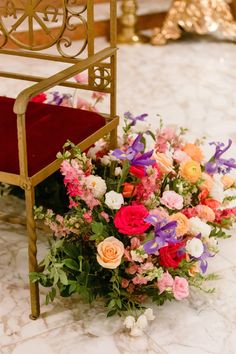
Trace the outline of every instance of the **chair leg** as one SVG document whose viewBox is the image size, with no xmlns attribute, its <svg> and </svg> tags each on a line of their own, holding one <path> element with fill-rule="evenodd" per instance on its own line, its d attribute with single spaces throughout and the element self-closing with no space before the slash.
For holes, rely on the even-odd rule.
<svg viewBox="0 0 236 354">
<path fill-rule="evenodd" d="M 27 226 L 28 246 L 28 252 L 29 272 L 33 272 L 37 271 L 37 242 L 36 227 L 34 218 L 33 213 L 33 207 L 35 202 L 34 193 L 34 187 L 31 186 L 30 188 L 25 190 L 26 210 L 26 222 Z M 31 311 L 30 318 L 34 320 L 38 318 L 40 314 L 39 290 L 38 283 L 34 283 L 30 282 L 29 287 L 30 285 L 30 291 Z"/>
<path fill-rule="evenodd" d="M 117 148 L 118 144 L 117 132 L 117 128 L 113 129 L 110 133 L 110 149 L 113 150 Z"/>
</svg>

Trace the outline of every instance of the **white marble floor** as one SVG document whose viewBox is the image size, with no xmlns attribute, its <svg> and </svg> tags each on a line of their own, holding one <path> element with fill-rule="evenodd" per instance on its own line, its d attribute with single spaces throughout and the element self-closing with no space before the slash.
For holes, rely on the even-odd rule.
<svg viewBox="0 0 236 354">
<path fill-rule="evenodd" d="M 221 252 L 212 261 L 209 271 L 216 271 L 221 278 L 213 284 L 216 288 L 215 293 L 211 295 L 193 290 L 189 300 L 167 304 L 161 308 L 153 307 L 157 319 L 152 322 L 143 337 L 133 338 L 125 333 L 120 318 L 106 319 L 100 302 L 90 308 L 74 299 L 64 300 L 57 299 L 53 305 L 43 306 L 45 289 L 41 289 L 42 317 L 36 321 L 29 321 L 28 314 L 27 252 L 25 230 L 23 226 L 15 226 L 1 223 L 0 231 L 0 354 L 106 354 L 154 353 L 165 354 L 236 354 L 236 231 L 231 239 L 221 241 Z M 118 80 L 118 109 L 119 115 L 128 110 L 137 113 L 147 112 L 152 126 L 157 126 L 158 119 L 156 114 L 161 114 L 166 122 L 179 124 L 189 127 L 194 135 L 205 135 L 209 138 L 224 139 L 231 136 L 236 143 L 236 102 L 235 98 L 236 72 L 236 45 L 229 43 L 217 42 L 213 40 L 195 37 L 191 37 L 164 47 L 138 46 L 121 46 L 119 51 Z M 15 70 L 37 70 L 39 75 L 43 70 L 47 73 L 56 71 L 60 65 L 56 64 L 42 68 L 33 63 L 30 67 L 22 60 L 15 64 Z M 0 94 L 16 95 L 21 87 L 12 82 L 0 79 Z M 0 201 L 0 208 L 17 209 L 22 214 L 23 208 L 22 202 L 7 198 Z M 43 253 L 47 244 L 45 235 L 41 233 L 39 243 L 39 254 Z M 1 55 L 0 67 L 13 65 L 13 61 L 5 62 Z M 105 45 L 104 41 L 99 40 L 98 46 Z"/>
</svg>

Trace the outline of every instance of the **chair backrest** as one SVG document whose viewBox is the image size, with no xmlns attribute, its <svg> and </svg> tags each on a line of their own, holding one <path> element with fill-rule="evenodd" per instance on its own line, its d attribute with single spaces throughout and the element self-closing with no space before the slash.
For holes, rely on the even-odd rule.
<svg viewBox="0 0 236 354">
<path fill-rule="evenodd" d="M 86 56 L 90 56 L 94 54 L 94 0 L 0 0 L 0 53 L 22 56 L 26 57 L 67 62 L 75 62 L 81 58 Z M 115 45 L 116 0 L 110 0 L 110 43 L 113 48 Z M 75 44 L 72 39 L 76 39 L 74 35 L 78 27 L 78 24 L 82 33 L 83 40 Z M 45 51 L 54 46 L 55 49 L 52 54 L 45 53 Z M 19 35 L 24 28 L 25 36 Z M 10 49 L 8 44 L 11 44 L 14 48 Z M 40 40 L 38 34 L 40 30 Z"/>
</svg>

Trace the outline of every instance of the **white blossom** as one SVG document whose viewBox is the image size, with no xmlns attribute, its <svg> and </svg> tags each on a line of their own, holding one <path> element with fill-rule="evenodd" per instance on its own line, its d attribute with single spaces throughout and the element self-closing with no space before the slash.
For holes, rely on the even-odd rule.
<svg viewBox="0 0 236 354">
<path fill-rule="evenodd" d="M 115 210 L 116 210 L 120 209 L 122 204 L 124 204 L 124 200 L 123 195 L 112 190 L 112 191 L 109 192 L 105 194 L 105 203 L 110 209 Z"/>
<path fill-rule="evenodd" d="M 87 188 L 91 190 L 95 198 L 101 199 L 100 198 L 105 194 L 107 187 L 105 181 L 99 176 L 98 176 L 91 175 L 86 177 L 86 182 Z"/>
<path fill-rule="evenodd" d="M 153 310 L 151 308 L 147 308 L 144 313 L 144 314 L 146 317 L 148 321 L 152 321 L 156 318 L 155 317 L 153 313 Z"/>
<path fill-rule="evenodd" d="M 207 223 L 203 221 L 198 217 L 197 216 L 189 219 L 189 221 L 190 233 L 195 236 L 199 234 L 206 238 L 209 237 L 209 236 L 211 232 L 211 226 L 207 224 Z"/>
<path fill-rule="evenodd" d="M 202 255 L 204 251 L 204 247 L 202 241 L 196 237 L 192 239 L 187 241 L 186 246 L 186 250 L 189 255 L 193 257 L 198 258 Z"/>
<path fill-rule="evenodd" d="M 136 320 L 135 322 L 135 317 L 133 316 L 128 316 L 126 318 L 125 317 L 124 326 L 129 329 L 133 328 L 133 325 L 134 327 Z"/>
</svg>

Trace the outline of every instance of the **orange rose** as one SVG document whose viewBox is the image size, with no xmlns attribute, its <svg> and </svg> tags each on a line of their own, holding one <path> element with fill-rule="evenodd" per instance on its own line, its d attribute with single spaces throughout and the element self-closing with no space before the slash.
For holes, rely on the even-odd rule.
<svg viewBox="0 0 236 354">
<path fill-rule="evenodd" d="M 177 221 L 176 234 L 177 237 L 183 236 L 185 234 L 189 231 L 189 221 L 188 219 L 183 213 L 179 212 L 174 214 L 173 214 L 168 218 L 172 221 Z"/>
<path fill-rule="evenodd" d="M 195 161 L 199 161 L 198 162 L 202 161 L 204 157 L 201 149 L 196 145 L 191 143 L 187 143 L 182 150 Z"/>
<path fill-rule="evenodd" d="M 115 237 L 112 236 L 105 239 L 105 240 L 98 244 L 97 249 L 98 254 L 97 255 L 97 260 L 100 265 L 105 268 L 111 269 L 115 269 L 116 268 L 120 265 L 122 257 L 124 253 L 124 246 L 122 242 L 115 238 Z"/>
<path fill-rule="evenodd" d="M 215 219 L 215 214 L 214 212 L 209 206 L 205 205 L 198 205 L 196 208 L 198 217 L 206 221 L 213 222 Z"/>
<path fill-rule="evenodd" d="M 191 183 L 196 183 L 199 179 L 201 175 L 201 169 L 200 164 L 196 161 L 190 159 L 180 165 L 180 175 L 185 179 Z"/>
<path fill-rule="evenodd" d="M 167 156 L 163 153 L 156 152 L 154 155 L 154 157 L 161 172 L 164 173 L 168 173 L 173 170 L 172 169 L 173 166 L 172 159 Z"/>
<path fill-rule="evenodd" d="M 211 190 L 213 186 L 214 182 L 213 178 L 208 174 L 204 172 L 203 171 L 201 178 L 202 176 L 202 181 L 201 181 L 199 186 L 200 190 L 208 189 L 206 190 L 210 191 L 211 191 Z"/>
<path fill-rule="evenodd" d="M 229 188 L 233 185 L 235 181 L 233 177 L 227 174 L 225 176 L 224 174 L 221 178 L 221 182 L 223 183 L 224 187 L 224 189 L 228 189 Z"/>
</svg>

